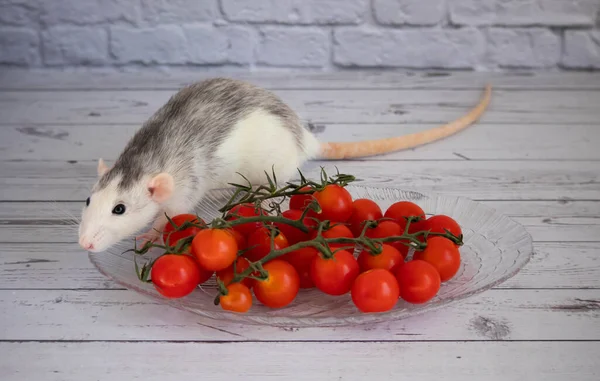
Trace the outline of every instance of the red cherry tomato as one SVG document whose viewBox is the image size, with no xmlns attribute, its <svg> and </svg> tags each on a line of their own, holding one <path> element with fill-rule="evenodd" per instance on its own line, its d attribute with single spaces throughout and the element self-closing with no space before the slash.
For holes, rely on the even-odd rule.
<svg viewBox="0 0 600 381">
<path fill-rule="evenodd" d="M 358 237 L 361 233 L 364 227 L 363 222 L 369 220 L 380 220 L 383 216 L 382 211 L 378 204 L 369 199 L 363 198 L 354 200 L 352 207 L 352 213 L 347 222 L 350 224 L 350 229 L 353 233 L 355 237 Z"/>
<path fill-rule="evenodd" d="M 218 271 L 226 268 L 232 264 L 236 259 L 238 250 L 237 243 L 234 236 L 227 229 L 217 229 L 209 228 L 204 229 L 197 233 L 192 242 L 192 253 L 201 267 L 211 271 Z"/>
<path fill-rule="evenodd" d="M 421 220 L 411 222 L 408 232 L 413 233 L 427 230 L 425 213 L 421 207 L 414 203 L 407 201 L 401 201 L 393 204 L 387 209 L 384 215 L 385 218 L 392 218 L 396 220 L 401 227 L 402 232 L 404 232 L 407 222 L 406 217 L 413 217 L 417 216 L 421 218 Z M 419 240 L 424 241 L 423 236 L 419 236 Z M 405 257 L 406 253 L 404 253 Z"/>
<path fill-rule="evenodd" d="M 234 283 L 227 286 L 227 295 L 221 295 L 219 301 L 222 309 L 235 312 L 242 313 L 247 312 L 251 308 L 252 304 L 252 296 L 250 291 L 248 287 L 241 283 Z"/>
<path fill-rule="evenodd" d="M 246 237 L 242 235 L 239 231 L 231 229 L 227 229 L 234 237 L 237 243 L 238 249 L 238 251 L 243 250 L 247 247 L 247 241 Z"/>
<path fill-rule="evenodd" d="M 286 254 L 281 258 L 292 264 L 298 273 L 300 280 L 300 288 L 314 288 L 314 283 L 311 276 L 311 268 L 313 260 L 318 256 L 318 250 L 313 247 L 305 247 Z"/>
<path fill-rule="evenodd" d="M 163 232 L 163 242 L 170 246 L 175 246 L 179 240 L 192 236 L 198 233 L 202 229 L 195 227 L 191 227 L 178 231 L 174 231 L 177 229 L 170 223 L 172 222 L 167 222 L 164 227 Z M 200 224 L 204 225 L 206 223 L 201 219 L 199 219 L 196 215 L 192 214 L 182 214 L 172 217 L 171 220 L 176 225 L 179 227 L 184 223 L 188 221 L 196 224 Z"/>
<path fill-rule="evenodd" d="M 230 283 L 234 277 L 234 273 L 233 264 L 232 265 L 222 270 L 216 272 L 217 278 L 223 282 L 227 287 Z M 242 273 L 250 267 L 250 262 L 244 257 L 238 257 L 235 262 L 235 273 L 238 274 Z M 240 283 L 245 284 L 248 288 L 252 288 L 254 279 L 249 278 L 244 278 Z"/>
<path fill-rule="evenodd" d="M 156 259 L 151 270 L 151 280 L 156 290 L 162 295 L 168 298 L 181 298 L 191 293 L 200 283 L 204 275 L 202 270 L 197 263 L 191 256 L 183 254 L 165 254 Z"/>
<path fill-rule="evenodd" d="M 325 258 L 320 254 L 313 260 L 311 268 L 311 277 L 316 287 L 323 292 L 330 295 L 343 295 L 350 291 L 353 283 L 360 272 L 360 269 L 357 261 L 352 254 L 345 250 L 341 250 L 334 253 L 334 258 L 330 259 Z"/>
<path fill-rule="evenodd" d="M 284 223 L 275 223 L 275 226 L 281 231 L 288 241 L 289 245 L 292 245 L 299 242 L 308 240 L 310 233 L 305 233 L 298 229 L 294 227 Z M 298 221 L 302 215 L 302 211 L 294 209 L 290 209 L 282 212 L 282 217 L 292 220 Z M 307 217 L 305 217 L 303 221 L 304 225 L 312 229 L 318 224 L 313 220 Z"/>
<path fill-rule="evenodd" d="M 422 208 L 416 204 L 408 201 L 400 201 L 391 205 L 386 211 L 384 215 L 385 218 L 390 218 L 394 219 L 399 222 L 401 226 L 406 226 L 406 221 L 405 217 L 417 216 L 424 220 L 426 217 L 424 212 Z"/>
<path fill-rule="evenodd" d="M 262 266 L 268 273 L 268 277 L 266 280 L 256 281 L 253 289 L 256 297 L 263 305 L 273 308 L 280 308 L 289 304 L 294 300 L 298 293 L 300 280 L 297 272 L 293 266 L 284 260 L 275 259 Z"/>
<path fill-rule="evenodd" d="M 383 269 L 395 272 L 398 266 L 399 266 L 404 262 L 404 258 L 400 252 L 394 247 L 388 244 L 383 244 L 381 253 L 373 255 L 367 250 L 363 250 L 358 257 L 358 262 L 362 273 L 372 269 Z"/>
<path fill-rule="evenodd" d="M 290 197 L 289 206 L 290 209 L 300 210 L 300 211 L 304 210 L 309 203 L 313 200 L 313 194 L 297 194 Z M 306 186 L 300 189 L 302 191 L 310 191 L 312 187 Z"/>
<path fill-rule="evenodd" d="M 367 229 L 365 235 L 370 238 L 385 238 L 395 236 L 399 236 L 403 234 L 403 229 L 398 222 L 394 221 L 385 220 L 380 222 L 377 227 Z M 409 248 L 401 242 L 409 242 L 406 240 L 397 240 L 399 241 L 386 242 L 390 245 L 397 249 L 402 255 L 405 258 L 407 255 Z"/>
<path fill-rule="evenodd" d="M 314 196 L 317 200 L 322 210 L 321 214 L 315 214 L 316 218 L 322 221 L 327 220 L 334 222 L 346 222 L 352 214 L 352 205 L 353 201 L 349 192 L 344 188 L 336 184 L 331 184 L 326 186 L 323 190 L 315 192 Z"/>
<path fill-rule="evenodd" d="M 253 262 L 257 261 L 263 258 L 271 252 L 271 230 L 263 226 L 252 233 L 248 238 L 247 246 L 249 250 L 244 253 L 244 256 Z M 287 239 L 281 232 L 278 231 L 274 239 L 274 250 L 280 250 L 289 246 Z"/>
<path fill-rule="evenodd" d="M 236 220 L 238 215 L 242 217 L 255 217 L 261 215 L 267 215 L 267 211 L 261 210 L 260 215 L 253 204 L 242 204 L 234 207 L 228 212 L 228 220 L 231 221 Z M 239 232 L 244 236 L 248 236 L 257 229 L 262 226 L 263 226 L 261 222 L 257 222 L 253 223 L 246 223 L 239 225 L 233 226 L 233 229 Z"/>
<path fill-rule="evenodd" d="M 448 216 L 444 215 L 434 215 L 426 220 L 426 226 L 431 232 L 442 233 L 446 233 L 445 229 L 449 230 L 452 234 L 458 237 L 462 234 L 462 230 L 459 224 L 455 220 Z"/>
<path fill-rule="evenodd" d="M 435 296 L 439 290 L 441 285 L 440 275 L 434 266 L 423 260 L 412 260 L 398 267 L 396 275 L 400 289 L 400 294 L 401 298 L 412 304 L 419 304 L 427 302 Z"/>
<path fill-rule="evenodd" d="M 415 252 L 413 259 L 418 259 L 426 261 L 435 267 L 439 273 L 442 282 L 450 280 L 459 270 L 461 261 L 459 249 L 454 243 L 446 238 L 438 236 L 434 236 L 427 239 L 427 246 L 422 252 Z"/>
<path fill-rule="evenodd" d="M 397 279 L 390 271 L 380 268 L 370 270 L 359 275 L 354 282 L 351 291 L 351 297 L 355 305 L 360 311 L 365 313 L 382 312 L 390 310 L 396 305 L 400 294 L 400 290 Z"/>
<path fill-rule="evenodd" d="M 326 230 L 323 230 L 321 234 L 324 238 L 328 239 L 339 238 L 353 238 L 353 235 L 351 231 L 347 226 L 341 224 L 337 224 L 333 226 Z M 335 250 L 339 248 L 345 247 L 346 250 L 353 251 L 354 245 L 349 243 L 331 243 L 329 245 L 330 249 Z M 313 231 L 310 236 L 310 239 L 313 239 L 317 237 L 317 231 Z M 348 248 L 352 246 L 352 249 Z"/>
<path fill-rule="evenodd" d="M 379 222 L 377 227 L 367 229 L 365 235 L 370 238 L 384 238 L 392 236 L 398 236 L 403 234 L 401 227 L 397 222 L 393 221 L 384 220 L 384 221 Z"/>
</svg>

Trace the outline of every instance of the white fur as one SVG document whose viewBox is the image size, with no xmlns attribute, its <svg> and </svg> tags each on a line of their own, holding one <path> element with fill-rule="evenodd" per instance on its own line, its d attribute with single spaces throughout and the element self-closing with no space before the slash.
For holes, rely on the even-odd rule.
<svg viewBox="0 0 600 381">
<path fill-rule="evenodd" d="M 279 118 L 260 109 L 237 123 L 225 142 L 217 150 L 216 155 L 221 163 L 223 163 L 222 183 L 235 182 L 239 183 L 243 179 L 236 173 L 242 173 L 254 184 L 266 182 L 265 171 L 271 175 L 273 166 L 278 180 L 287 181 L 297 174 L 297 169 L 301 167 L 305 161 L 316 156 L 320 149 L 320 144 L 312 134 L 304 129 L 304 149 L 299 148 L 293 133 L 283 125 Z M 273 147 L 269 151 L 266 147 Z"/>
<path fill-rule="evenodd" d="M 106 188 L 94 193 L 91 197 L 89 206 L 83 206 L 81 223 L 79 227 L 79 242 L 81 246 L 93 252 L 103 251 L 118 241 L 132 236 L 147 225 L 147 221 L 152 221 L 160 209 L 159 205 L 151 200 L 146 185 L 149 179 L 145 179 L 128 192 L 119 194 L 116 189 L 119 178 L 115 178 Z M 126 206 L 126 212 L 120 216 L 112 214 L 113 207 L 121 203 Z M 87 248 L 91 244 L 92 248 Z"/>
<path fill-rule="evenodd" d="M 253 113 L 236 124 L 227 139 L 217 148 L 215 158 L 219 161 L 220 172 L 214 182 L 207 179 L 206 164 L 200 157 L 195 166 L 196 177 L 207 180 L 197 184 L 198 189 L 191 189 L 191 185 L 187 178 L 179 176 L 175 180 L 175 188 L 171 198 L 161 205 L 152 200 L 147 187 L 150 177 L 145 177 L 130 191 L 125 194 L 119 194 L 117 190 L 119 178 L 115 178 L 106 188 L 94 193 L 91 198 L 89 207 L 84 207 L 80 227 L 80 245 L 87 250 L 94 252 L 104 251 L 115 243 L 125 238 L 131 237 L 153 221 L 152 229 L 146 234 L 147 239 L 160 234 L 154 230 L 162 231 L 167 221 L 164 215 L 174 216 L 178 214 L 191 212 L 209 188 L 226 187 L 232 182 L 244 182 L 238 173 L 244 174 L 254 185 L 266 183 L 265 171 L 270 175 L 274 169 L 279 183 L 289 181 L 305 161 L 315 157 L 320 153 L 321 145 L 309 131 L 303 130 L 303 146 L 299 147 L 293 133 L 283 125 L 279 118 L 261 110 Z M 126 212 L 122 215 L 112 215 L 112 208 L 122 202 L 126 207 Z M 99 162 L 99 175 L 108 169 L 103 162 Z M 202 148 L 197 154 L 201 156 Z M 88 249 L 89 243 L 94 247 Z M 269 150 L 264 148 L 273 147 Z"/>
</svg>

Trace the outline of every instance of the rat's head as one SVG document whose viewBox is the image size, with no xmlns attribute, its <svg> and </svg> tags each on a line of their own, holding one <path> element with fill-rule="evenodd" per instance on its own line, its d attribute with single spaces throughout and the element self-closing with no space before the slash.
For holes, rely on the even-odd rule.
<svg viewBox="0 0 600 381">
<path fill-rule="evenodd" d="M 132 236 L 145 226 L 151 223 L 161 209 L 161 204 L 169 199 L 173 191 L 174 186 L 172 177 L 165 173 L 143 177 L 139 180 L 124 186 L 122 181 L 123 175 L 118 173 L 109 173 L 110 169 L 105 164 L 101 158 L 98 163 L 98 174 L 100 178 L 94 187 L 83 208 L 81 222 L 79 226 L 79 243 L 83 249 L 93 252 L 103 251 L 121 240 Z"/>
</svg>

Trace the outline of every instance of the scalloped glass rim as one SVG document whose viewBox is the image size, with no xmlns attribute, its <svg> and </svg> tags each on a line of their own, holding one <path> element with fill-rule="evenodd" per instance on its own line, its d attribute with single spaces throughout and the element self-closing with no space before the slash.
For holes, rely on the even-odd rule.
<svg viewBox="0 0 600 381">
<path fill-rule="evenodd" d="M 131 248 L 131 241 L 123 242 L 102 253 L 89 253 L 90 260 L 101 273 L 123 286 L 168 305 L 195 313 L 207 318 L 242 323 L 289 327 L 334 326 L 370 323 L 401 319 L 437 309 L 490 289 L 517 274 L 529 261 L 533 252 L 531 237 L 524 227 L 508 217 L 481 203 L 465 198 L 403 190 L 396 188 L 348 185 L 347 188 L 355 199 L 365 197 L 376 201 L 384 211 L 392 203 L 402 200 L 408 200 L 420 205 L 427 214 L 446 214 L 457 220 L 463 229 L 464 244 L 461 248 L 462 265 L 455 278 L 443 284 L 437 296 L 425 304 L 410 304 L 400 299 L 395 307 L 388 312 L 367 314 L 359 312 L 352 303 L 350 293 L 336 297 L 328 296 L 317 290 L 301 290 L 295 301 L 285 308 L 271 309 L 263 306 L 255 300 L 250 311 L 245 314 L 224 311 L 213 303 L 217 291 L 214 277 L 191 294 L 181 299 L 168 299 L 161 296 L 152 285 L 140 282 L 134 273 L 133 253 L 121 253 Z M 210 192 L 196 210 L 200 217 L 210 220 L 218 215 L 217 211 L 233 193 L 232 189 L 218 189 Z M 159 253 L 152 250 L 143 257 L 151 258 Z M 285 202 L 282 209 L 288 208 Z"/>
</svg>

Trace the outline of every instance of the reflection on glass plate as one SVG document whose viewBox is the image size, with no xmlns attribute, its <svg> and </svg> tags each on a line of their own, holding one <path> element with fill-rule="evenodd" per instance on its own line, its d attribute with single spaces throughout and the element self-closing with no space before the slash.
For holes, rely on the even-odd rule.
<svg viewBox="0 0 600 381">
<path fill-rule="evenodd" d="M 273 309 L 263 306 L 255 300 L 250 311 L 245 314 L 240 314 L 224 311 L 213 303 L 217 290 L 214 278 L 208 281 L 187 297 L 172 300 L 161 297 L 152 285 L 140 282 L 135 273 L 132 252 L 121 254 L 132 246 L 131 240 L 120 244 L 103 253 L 89 253 L 90 259 L 100 272 L 122 285 L 166 304 L 210 318 L 252 324 L 292 327 L 350 325 L 400 319 L 436 309 L 484 291 L 515 275 L 529 260 L 532 254 L 532 239 L 523 226 L 483 204 L 468 199 L 404 191 L 400 189 L 349 185 L 348 189 L 354 198 L 368 198 L 377 202 L 384 211 L 393 203 L 402 200 L 412 201 L 422 207 L 427 214 L 445 214 L 455 219 L 463 228 L 464 244 L 461 248 L 461 268 L 454 278 L 443 284 L 436 297 L 425 304 L 415 306 L 400 299 L 394 309 L 385 313 L 367 314 L 359 312 L 351 301 L 350 294 L 334 297 L 315 290 L 301 290 L 295 301 L 285 308 Z M 220 215 L 217 211 L 233 194 L 233 190 L 216 190 L 209 194 L 196 211 L 199 216 L 208 221 Z M 143 257 L 151 258 L 161 253 L 151 251 Z"/>
</svg>

